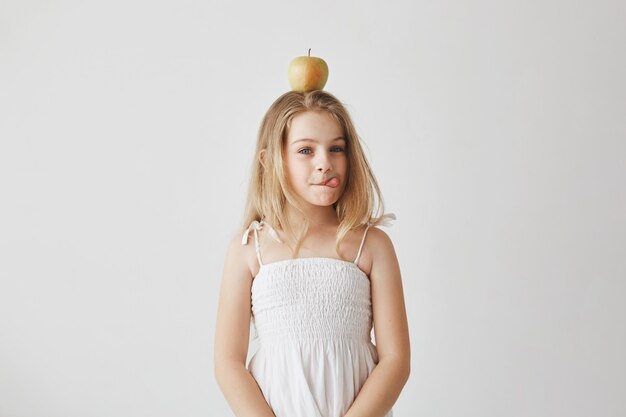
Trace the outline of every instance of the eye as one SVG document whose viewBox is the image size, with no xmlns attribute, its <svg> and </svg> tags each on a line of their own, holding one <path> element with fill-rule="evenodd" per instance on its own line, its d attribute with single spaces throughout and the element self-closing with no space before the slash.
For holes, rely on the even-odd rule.
<svg viewBox="0 0 626 417">
<path fill-rule="evenodd" d="M 312 153 L 312 149 L 310 148 L 303 148 L 299 150 L 296 152 L 303 155 L 309 155 Z M 344 148 L 341 146 L 334 146 L 331 148 L 331 152 L 337 153 L 344 152 Z"/>
</svg>

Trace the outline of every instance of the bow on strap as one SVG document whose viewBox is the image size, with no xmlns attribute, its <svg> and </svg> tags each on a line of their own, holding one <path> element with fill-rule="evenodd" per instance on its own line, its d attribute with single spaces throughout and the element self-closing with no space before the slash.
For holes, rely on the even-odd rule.
<svg viewBox="0 0 626 417">
<path fill-rule="evenodd" d="M 396 220 L 396 215 L 393 213 L 386 213 L 381 216 L 380 221 L 377 225 L 389 227 L 393 225 L 390 220 Z M 368 225 L 372 226 L 372 223 L 368 222 Z"/>
<path fill-rule="evenodd" d="M 269 232 L 272 238 L 278 242 L 278 243 L 282 243 L 277 233 L 269 224 L 262 220 L 260 221 L 254 220 L 246 230 L 243 235 L 242 240 L 242 245 L 246 245 L 248 241 L 250 231 L 254 230 L 255 234 L 262 229 L 265 224 L 269 228 Z"/>
</svg>

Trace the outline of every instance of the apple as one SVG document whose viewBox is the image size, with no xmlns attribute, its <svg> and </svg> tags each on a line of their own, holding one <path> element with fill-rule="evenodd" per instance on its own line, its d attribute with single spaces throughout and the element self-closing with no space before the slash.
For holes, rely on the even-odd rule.
<svg viewBox="0 0 626 417">
<path fill-rule="evenodd" d="M 310 57 L 310 48 L 307 56 L 300 56 L 293 59 L 289 65 L 288 72 L 288 79 L 293 91 L 302 92 L 307 92 L 315 90 L 321 90 L 325 85 L 328 78 L 328 67 L 325 61 L 318 57 Z"/>
</svg>

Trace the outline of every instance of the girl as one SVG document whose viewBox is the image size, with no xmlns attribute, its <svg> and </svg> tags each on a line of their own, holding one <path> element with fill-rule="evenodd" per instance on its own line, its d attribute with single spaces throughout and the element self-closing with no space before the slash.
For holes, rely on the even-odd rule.
<svg viewBox="0 0 626 417">
<path fill-rule="evenodd" d="M 380 215 L 384 208 L 379 188 L 363 153 L 357 134 L 346 109 L 333 95 L 318 89 L 309 93 L 287 92 L 274 102 L 264 117 L 259 132 L 243 227 L 229 245 L 222 277 L 216 329 L 214 359 L 216 380 L 236 416 L 317 417 L 339 417 L 392 416 L 392 408 L 408 378 L 410 370 L 410 346 L 400 270 L 392 243 L 386 233 L 376 227 L 396 217 L 392 214 L 372 216 L 376 197 Z M 246 366 L 249 342 L 250 319 L 260 346 Z M 376 346 L 369 339 L 373 325 Z M 247 245 L 251 237 L 255 245 Z"/>
</svg>

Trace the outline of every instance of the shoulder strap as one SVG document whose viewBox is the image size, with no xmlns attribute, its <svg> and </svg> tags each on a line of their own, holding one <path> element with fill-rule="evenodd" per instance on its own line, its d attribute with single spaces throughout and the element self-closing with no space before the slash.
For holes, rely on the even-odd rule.
<svg viewBox="0 0 626 417">
<path fill-rule="evenodd" d="M 260 221 L 254 220 L 246 230 L 242 238 L 242 245 L 246 245 L 248 241 L 250 231 L 253 230 L 254 231 L 255 245 L 259 265 L 263 265 L 260 253 L 260 245 L 258 235 L 258 231 L 263 229 L 264 224 L 268 226 L 270 234 L 275 241 L 282 243 L 276 232 L 269 224 L 262 220 Z"/>
<path fill-rule="evenodd" d="M 260 249 L 258 235 L 258 230 L 262 230 L 262 222 L 255 220 L 250 225 L 246 230 L 242 238 L 242 245 L 246 245 L 248 243 L 249 233 L 252 229 L 254 231 L 254 235 L 255 247 L 257 256 L 259 263 L 259 265 L 263 265 L 262 260 L 260 254 Z"/>
<path fill-rule="evenodd" d="M 357 255 L 357 256 L 354 262 L 357 265 L 361 254 L 367 232 L 371 224 L 367 223 L 363 236 L 361 242 Z"/>
<path fill-rule="evenodd" d="M 386 226 L 391 226 L 391 220 L 396 220 L 396 217 L 394 213 L 387 213 L 382 215 L 377 225 Z M 354 262 L 356 264 L 358 264 L 367 233 L 372 224 L 373 223 L 367 222 L 366 226 L 358 252 L 357 256 Z"/>
</svg>

